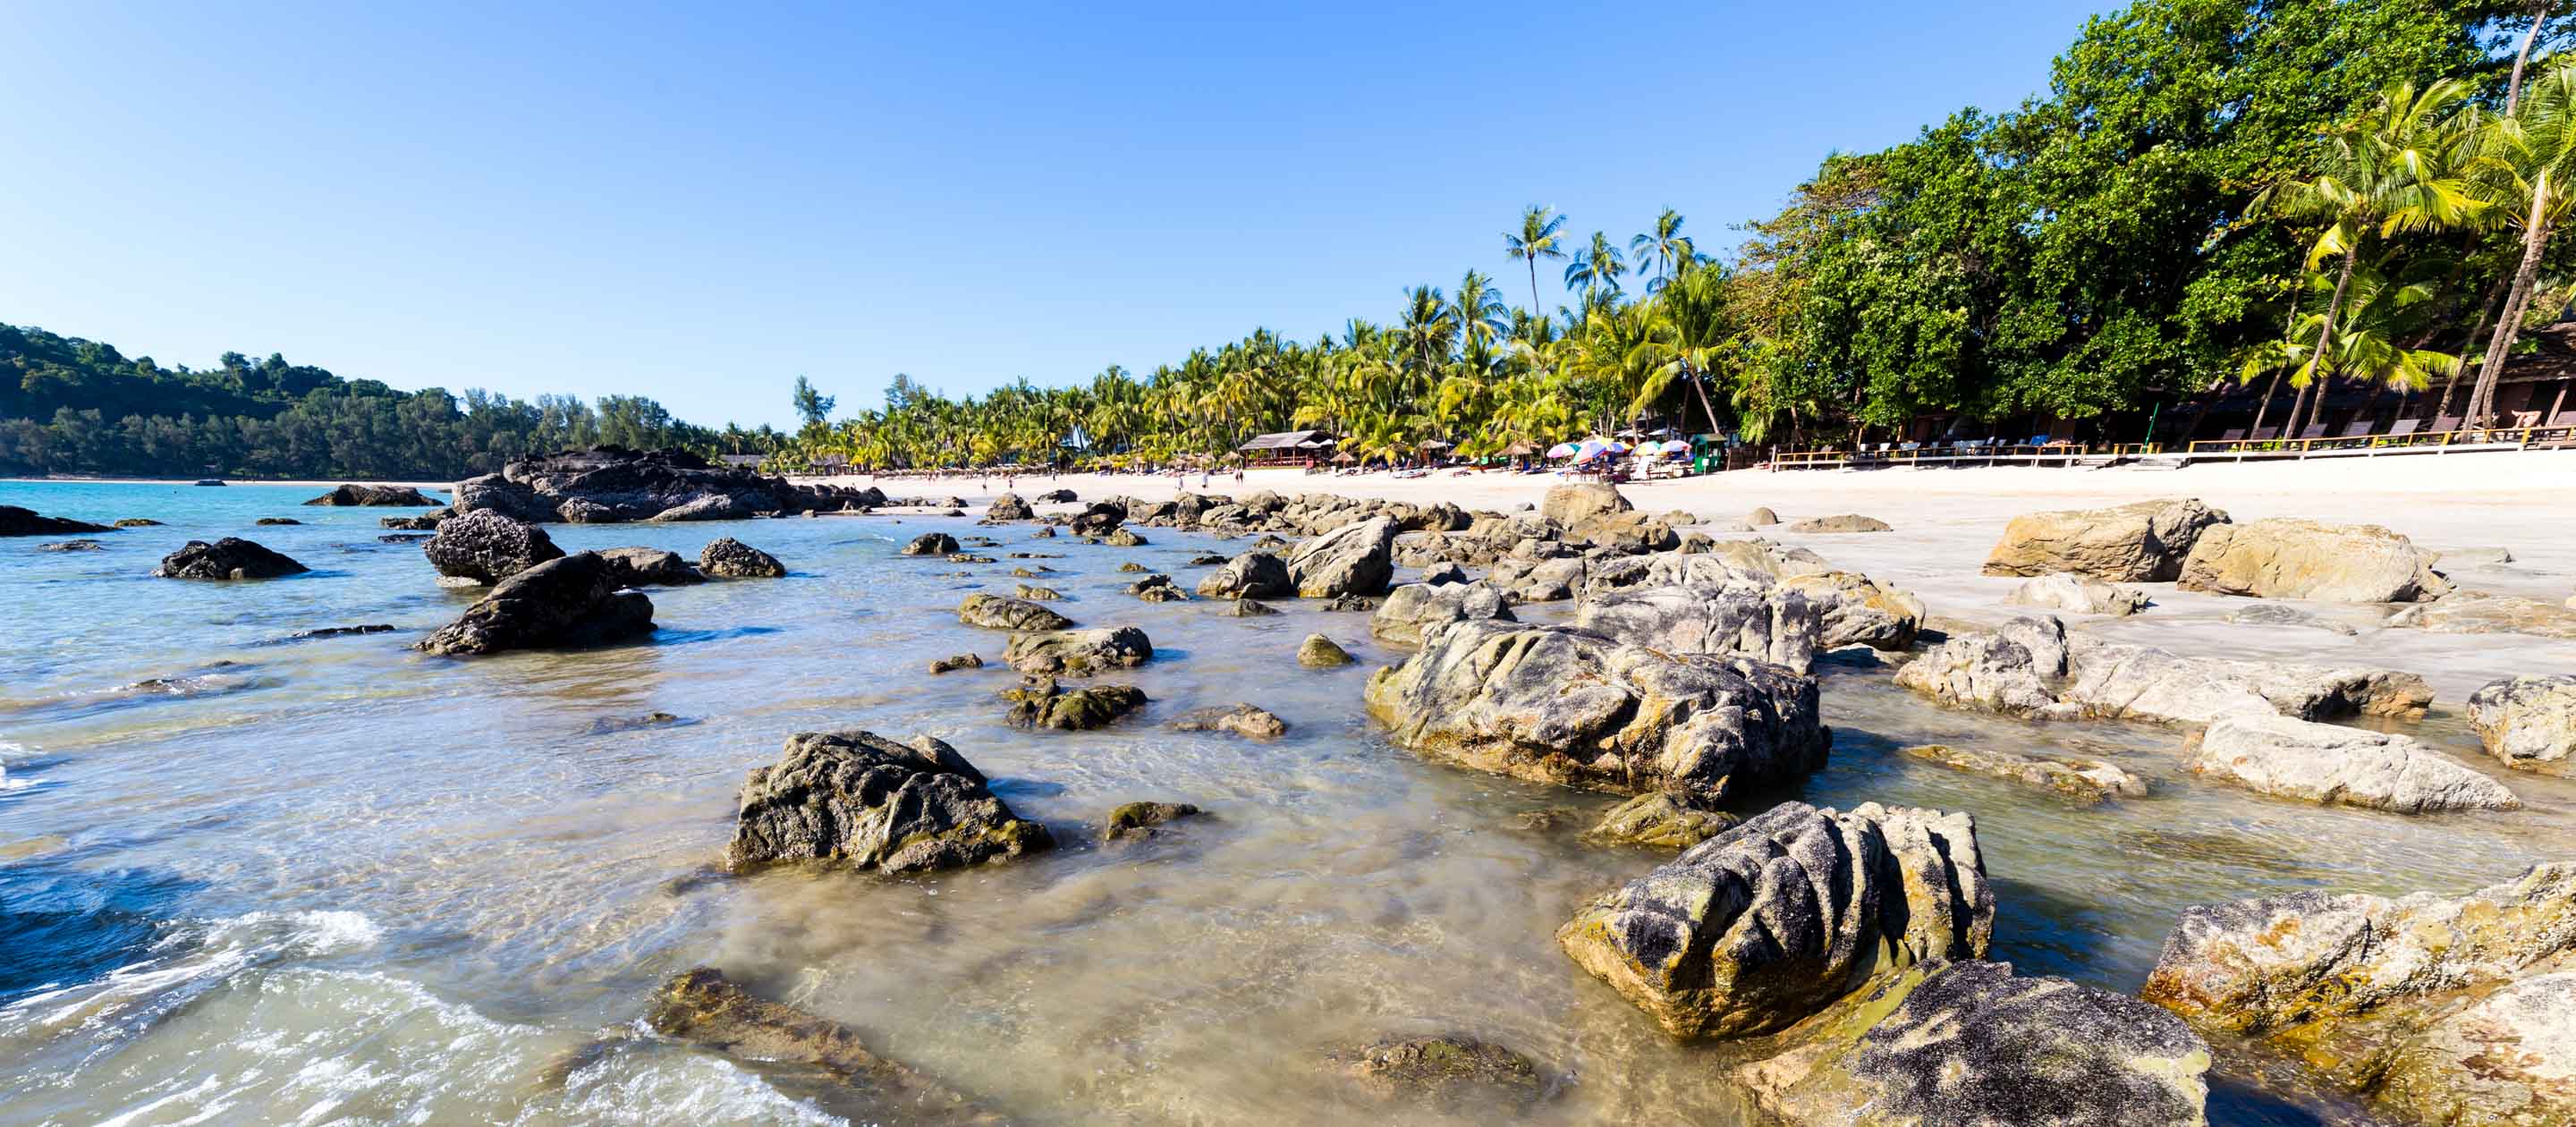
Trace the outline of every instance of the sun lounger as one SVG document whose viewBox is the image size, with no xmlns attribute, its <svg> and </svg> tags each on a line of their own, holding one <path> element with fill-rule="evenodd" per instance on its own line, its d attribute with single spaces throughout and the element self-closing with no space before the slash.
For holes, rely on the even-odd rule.
<svg viewBox="0 0 2576 1127">
<path fill-rule="evenodd" d="M 2358 420 L 2348 424 L 2334 436 L 2340 438 L 2359 438 L 2371 436 L 2375 423 L 2370 420 Z"/>
</svg>

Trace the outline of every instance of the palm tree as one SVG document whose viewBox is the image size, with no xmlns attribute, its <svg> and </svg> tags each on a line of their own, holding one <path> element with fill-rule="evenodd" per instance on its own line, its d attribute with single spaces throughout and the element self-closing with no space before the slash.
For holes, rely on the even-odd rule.
<svg viewBox="0 0 2576 1127">
<path fill-rule="evenodd" d="M 1587 304 L 1591 303 L 1597 292 L 1605 290 L 1615 294 L 1620 288 L 1618 278 L 1627 273 L 1627 267 L 1619 252 L 1602 232 L 1596 231 L 1592 236 L 1589 246 L 1566 267 L 1563 280 L 1568 287 L 1579 287 L 1585 292 Z"/>
<path fill-rule="evenodd" d="M 1462 279 L 1452 303 L 1453 312 L 1465 346 L 1471 353 L 1489 350 L 1508 328 L 1508 310 L 1500 294 L 1493 288 L 1492 279 L 1471 268 Z"/>
<path fill-rule="evenodd" d="M 1533 310 L 1543 309 L 1536 282 L 1536 266 L 1540 259 L 1562 260 L 1566 256 L 1558 241 L 1566 219 L 1541 205 L 1531 204 L 1524 210 L 1519 233 L 1505 232 L 1507 256 L 1527 263 L 1533 296 Z"/>
<path fill-rule="evenodd" d="M 1660 335 L 1664 363 L 1649 375 L 1639 394 L 1640 406 L 1660 397 L 1676 378 L 1689 383 L 1707 419 L 1711 435 L 1721 430 L 1702 380 L 1715 374 L 1735 343 L 1737 328 L 1731 316 L 1727 289 L 1728 271 L 1720 265 L 1686 265 L 1652 304 L 1666 331 Z"/>
<path fill-rule="evenodd" d="M 2268 371 L 2277 377 L 2286 368 L 2291 385 L 2305 390 L 2324 374 L 2339 372 L 2371 382 L 2376 390 L 2423 391 L 2433 376 L 2454 374 L 2463 364 L 2457 355 L 2407 346 L 2403 341 L 2420 334 L 2436 290 L 2426 276 L 2439 266 L 2417 262 L 2412 275 L 2390 276 L 2386 271 L 2400 269 L 2393 258 L 2361 265 L 2347 277 L 2331 280 L 2321 273 L 2308 274 L 2304 285 L 2318 295 L 2328 294 L 2340 283 L 2345 290 L 2343 311 L 2333 329 L 2328 352 L 2321 357 L 2317 349 L 2325 318 L 2321 311 L 2297 315 L 2283 337 L 2257 345 L 2243 357 L 2239 379 L 2249 383 Z"/>
<path fill-rule="evenodd" d="M 1630 242 L 1630 250 L 1640 270 L 1651 260 L 1655 265 L 1656 276 L 1646 287 L 1649 294 L 1659 291 L 1682 266 L 1697 259 L 1692 239 L 1681 234 L 1684 216 L 1668 206 L 1659 214 L 1652 231 L 1634 236 Z"/>
<path fill-rule="evenodd" d="M 2248 211 L 2327 220 L 2328 225 L 2307 255 L 2310 268 L 2330 257 L 2341 256 L 2336 284 L 2318 323 L 2314 352 L 2331 367 L 2335 355 L 2330 343 L 2355 265 L 2367 239 L 2406 231 L 2434 229 L 2468 222 L 2484 209 L 2457 170 L 2473 131 L 2464 128 L 2469 116 L 2451 114 L 2471 93 L 2465 82 L 2445 78 L 2419 90 L 2411 81 L 2389 87 L 2360 118 L 2329 130 L 2309 176 L 2268 187 L 2256 197 Z M 2294 405 L 2283 433 L 2297 435 L 2307 389 L 2302 389 L 2302 403 Z"/>
<path fill-rule="evenodd" d="M 2473 172 L 2508 225 L 2522 229 L 2523 253 L 2502 311 L 2489 338 L 2466 415 L 2473 426 L 2492 417 L 2495 388 L 2529 306 L 2544 249 L 2555 228 L 2568 214 L 2571 196 L 2567 180 L 2576 173 L 2576 63 L 2559 62 L 2535 79 L 2512 113 L 2497 118 L 2481 134 Z"/>
</svg>

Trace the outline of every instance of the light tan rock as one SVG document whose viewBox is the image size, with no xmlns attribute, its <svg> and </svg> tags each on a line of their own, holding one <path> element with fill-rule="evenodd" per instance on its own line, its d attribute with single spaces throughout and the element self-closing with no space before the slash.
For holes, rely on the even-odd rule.
<svg viewBox="0 0 2576 1127">
<path fill-rule="evenodd" d="M 2431 570 L 2432 554 L 2414 546 L 2408 538 L 2376 525 L 2332 525 L 2292 518 L 2273 518 L 2244 524 L 2216 525 L 2204 531 L 2185 560 L 2177 584 L 2183 590 L 2258 597 L 2347 602 L 2414 602 L 2440 597 L 2451 585 Z"/>
</svg>

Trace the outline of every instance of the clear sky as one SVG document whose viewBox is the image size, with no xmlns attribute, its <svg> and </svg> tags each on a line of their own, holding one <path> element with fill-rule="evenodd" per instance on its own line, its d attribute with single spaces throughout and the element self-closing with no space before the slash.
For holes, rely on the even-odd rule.
<svg viewBox="0 0 2576 1127">
<path fill-rule="evenodd" d="M 1501 232 L 1533 201 L 1568 213 L 1575 242 L 1603 228 L 1622 244 L 1669 204 L 1707 248 L 1740 242 L 1731 225 L 1771 212 L 1827 151 L 1890 145 L 1962 105 L 2005 109 L 2038 90 L 2092 5 L 2068 2 L 1545 5 L 1002 5 L 130 3 L 0 3 L 12 45 L 0 54 L 0 317 L 202 368 L 228 348 L 416 388 L 652 395 L 692 422 L 787 423 L 789 383 L 803 373 L 849 408 L 874 403 L 897 370 L 954 395 L 1010 381 L 1081 381 L 1112 362 L 1142 371 L 1262 327 L 1308 340 L 1356 315 L 1392 319 L 1403 287 L 1485 269 L 1526 305 L 1529 278 L 1503 255 Z M 1544 300 L 1564 294 L 1543 268 Z"/>
</svg>

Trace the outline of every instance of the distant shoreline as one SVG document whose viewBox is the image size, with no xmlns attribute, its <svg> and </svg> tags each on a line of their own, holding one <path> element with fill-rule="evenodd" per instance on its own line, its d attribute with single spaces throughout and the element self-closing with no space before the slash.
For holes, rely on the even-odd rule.
<svg viewBox="0 0 2576 1127">
<path fill-rule="evenodd" d="M 229 486 L 277 486 L 313 488 L 327 490 L 342 484 L 406 487 L 444 492 L 453 491 L 453 481 L 387 480 L 357 478 L 339 479 L 295 479 L 165 478 L 53 475 L 42 477 L 0 477 L 0 483 L 20 484 L 72 483 L 77 484 L 162 485 L 192 487 L 197 480 L 222 480 Z"/>
</svg>

